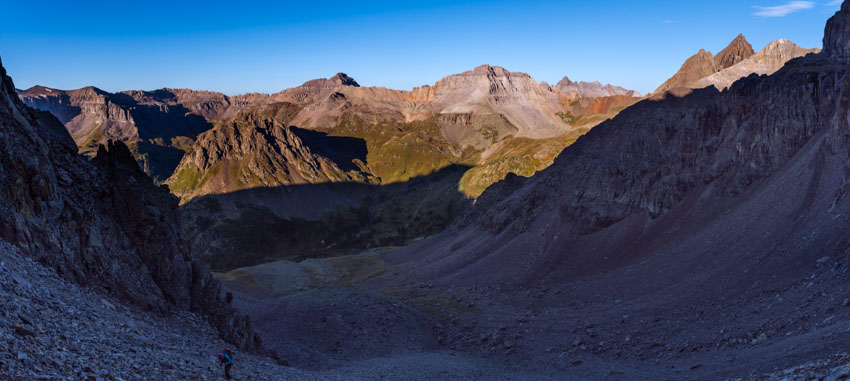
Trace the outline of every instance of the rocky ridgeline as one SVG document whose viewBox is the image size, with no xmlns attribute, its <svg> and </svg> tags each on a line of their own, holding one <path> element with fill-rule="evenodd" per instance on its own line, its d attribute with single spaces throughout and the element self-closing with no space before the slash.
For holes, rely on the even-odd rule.
<svg viewBox="0 0 850 381">
<path fill-rule="evenodd" d="M 176 198 L 154 184 L 139 168 L 125 145 L 111 142 L 108 147 L 101 146 L 95 159 L 87 161 L 69 144 L 67 132 L 64 139 L 56 138 L 61 132 L 43 122 L 44 116 L 22 104 L 15 92 L 11 80 L 0 65 L 0 208 L 4 213 L 0 224 L 0 238 L 19 247 L 25 253 L 43 265 L 53 269 L 65 279 L 94 287 L 122 301 L 149 311 L 164 313 L 180 310 L 197 312 L 210 318 L 226 340 L 245 350 L 262 351 L 261 346 L 247 319 L 236 314 L 221 297 L 220 286 L 202 263 L 194 259 L 180 229 Z"/>
<path fill-rule="evenodd" d="M 716 56 L 707 51 L 702 49 L 695 55 L 686 60 L 678 72 L 658 88 L 654 93 L 663 93 L 667 91 L 682 87 L 688 88 L 694 86 L 693 84 L 701 79 L 733 66 L 755 54 L 753 48 L 743 35 L 739 35 L 725 48 Z"/>
<path fill-rule="evenodd" d="M 609 84 L 603 85 L 597 81 L 592 82 L 580 81 L 576 82 L 571 80 L 566 76 L 554 86 L 560 91 L 560 92 L 572 98 L 591 98 L 616 96 L 641 97 L 640 93 L 634 90 L 629 90 L 622 87 Z"/>
<path fill-rule="evenodd" d="M 803 56 L 809 53 L 817 53 L 820 49 L 803 49 L 792 42 L 784 39 L 773 41 L 760 51 L 756 53 L 743 35 L 739 35 L 725 48 L 715 56 L 709 52 L 702 49 L 695 55 L 687 59 L 676 74 L 659 87 L 653 94 L 663 94 L 669 91 L 680 92 L 684 89 L 695 89 L 714 86 L 721 90 L 730 87 L 735 81 L 753 74 L 772 74 L 781 68 L 791 59 Z"/>
</svg>

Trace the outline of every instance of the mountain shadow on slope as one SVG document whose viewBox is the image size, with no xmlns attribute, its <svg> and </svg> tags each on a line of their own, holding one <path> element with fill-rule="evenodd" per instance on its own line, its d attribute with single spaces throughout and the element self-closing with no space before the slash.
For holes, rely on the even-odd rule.
<svg viewBox="0 0 850 381">
<path fill-rule="evenodd" d="M 181 207 L 184 231 L 192 242 L 194 251 L 215 271 L 225 271 L 275 260 L 293 260 L 351 254 L 375 247 L 404 245 L 412 241 L 443 231 L 469 208 L 473 202 L 458 190 L 458 181 L 470 167 L 453 165 L 426 176 L 415 177 L 408 181 L 382 185 L 355 183 L 337 183 L 311 184 L 249 189 L 228 193 L 197 197 Z"/>
<path fill-rule="evenodd" d="M 355 161 L 358 160 L 363 163 L 367 163 L 367 155 L 368 153 L 366 141 L 363 139 L 353 137 L 333 136 L 329 136 L 327 132 L 312 130 L 291 126 L 290 129 L 313 152 L 322 155 L 335 162 L 343 171 L 358 171 L 360 168 Z"/>
</svg>

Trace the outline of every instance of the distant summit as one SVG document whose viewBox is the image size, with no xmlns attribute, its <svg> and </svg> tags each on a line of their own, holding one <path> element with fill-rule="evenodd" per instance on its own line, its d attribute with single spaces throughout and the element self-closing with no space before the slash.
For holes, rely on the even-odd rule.
<svg viewBox="0 0 850 381">
<path fill-rule="evenodd" d="M 626 89 L 622 87 L 609 84 L 603 86 L 599 81 L 589 82 L 582 81 L 574 82 L 565 76 L 562 80 L 558 82 L 555 86 L 560 92 L 573 97 L 587 97 L 591 98 L 615 96 L 619 96 L 640 97 L 641 95 L 638 91 Z"/>
<path fill-rule="evenodd" d="M 739 34 L 731 43 L 714 57 L 715 65 L 717 69 L 722 70 L 733 66 L 755 54 L 753 47 L 751 45 L 742 34 Z"/>
<path fill-rule="evenodd" d="M 346 74 L 340 72 L 330 79 L 331 81 L 336 82 L 340 85 L 347 86 L 360 87 L 360 85 L 352 78 Z"/>
<path fill-rule="evenodd" d="M 694 84 L 693 88 L 701 88 L 710 86 L 714 86 L 720 89 L 728 88 L 736 81 L 751 74 L 772 74 L 781 68 L 791 59 L 803 56 L 809 53 L 815 53 L 819 51 L 818 49 L 805 49 L 800 47 L 787 39 L 779 39 L 772 42 L 759 52 L 744 60 L 734 65 L 709 76 L 701 79 Z"/>
<path fill-rule="evenodd" d="M 728 87 L 737 80 L 754 73 L 759 74 L 772 74 L 781 68 L 789 60 L 811 53 L 819 52 L 819 49 L 804 49 L 785 39 L 780 39 L 772 42 L 759 52 L 755 53 L 752 47 L 743 35 L 738 35 L 730 44 L 715 56 L 706 50 L 702 49 L 695 55 L 687 59 L 676 74 L 655 90 L 654 94 L 660 94 L 677 89 L 694 89 L 712 86 L 722 89 Z"/>
</svg>

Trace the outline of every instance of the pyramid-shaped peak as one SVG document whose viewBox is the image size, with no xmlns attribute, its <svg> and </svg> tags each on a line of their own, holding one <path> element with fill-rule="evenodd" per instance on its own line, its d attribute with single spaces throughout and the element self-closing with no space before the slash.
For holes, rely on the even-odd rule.
<svg viewBox="0 0 850 381">
<path fill-rule="evenodd" d="M 556 85 L 557 87 L 561 87 L 568 86 L 576 84 L 576 83 L 571 80 L 570 79 L 568 76 L 564 76 Z"/>
<path fill-rule="evenodd" d="M 346 74 L 341 72 L 334 76 L 329 80 L 339 83 L 340 85 L 349 86 L 360 87 L 360 85 L 352 78 Z"/>
<path fill-rule="evenodd" d="M 755 52 L 752 46 L 742 34 L 737 35 L 729 45 L 717 54 L 715 58 L 715 63 L 718 70 L 721 70 L 732 66 L 754 55 Z"/>
</svg>

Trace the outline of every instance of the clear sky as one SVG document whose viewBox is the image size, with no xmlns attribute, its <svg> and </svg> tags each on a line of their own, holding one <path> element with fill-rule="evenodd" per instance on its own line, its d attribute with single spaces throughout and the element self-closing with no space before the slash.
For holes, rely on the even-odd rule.
<svg viewBox="0 0 850 381">
<path fill-rule="evenodd" d="M 19 89 L 39 84 L 66 90 L 91 85 L 110 91 L 180 87 L 219 91 L 229 94 L 276 91 L 343 71 L 365 86 L 410 89 L 485 63 L 531 74 L 536 80 L 554 83 L 565 75 L 574 80 L 599 80 L 648 93 L 674 73 L 685 59 L 702 48 L 716 53 L 742 32 L 757 50 L 776 38 L 787 38 L 804 47 L 820 47 L 825 22 L 838 8 L 841 1 L 729 0 L 483 1 L 281 1 L 267 2 L 247 1 L 56 1 L 0 0 L 3 17 L 0 26 L 0 58 Z"/>
</svg>

